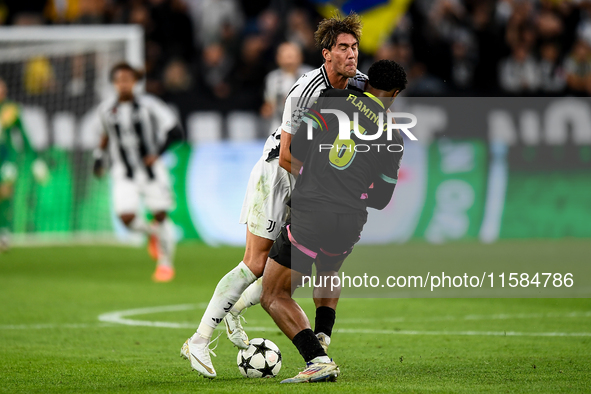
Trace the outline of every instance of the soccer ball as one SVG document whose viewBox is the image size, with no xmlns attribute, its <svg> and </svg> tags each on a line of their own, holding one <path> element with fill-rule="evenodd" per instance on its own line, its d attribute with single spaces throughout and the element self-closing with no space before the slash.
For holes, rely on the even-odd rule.
<svg viewBox="0 0 591 394">
<path fill-rule="evenodd" d="M 250 339 L 250 345 L 247 349 L 239 351 L 237 358 L 238 369 L 244 377 L 253 378 L 266 378 L 275 377 L 280 371 L 282 363 L 281 353 L 278 347 L 270 340 L 262 338 Z"/>
</svg>

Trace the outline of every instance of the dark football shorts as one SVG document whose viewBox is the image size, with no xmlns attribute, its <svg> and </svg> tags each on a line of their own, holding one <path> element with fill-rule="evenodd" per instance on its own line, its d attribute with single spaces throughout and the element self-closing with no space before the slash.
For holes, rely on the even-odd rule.
<svg viewBox="0 0 591 394">
<path fill-rule="evenodd" d="M 323 263 L 331 264 L 340 262 L 350 255 L 355 244 L 359 241 L 361 232 L 367 219 L 367 212 L 351 213 L 339 213 L 296 210 L 292 208 L 291 213 L 291 219 L 282 228 L 269 253 L 269 257 L 286 267 L 306 275 L 310 274 L 312 266 L 318 257 L 322 259 Z"/>
</svg>

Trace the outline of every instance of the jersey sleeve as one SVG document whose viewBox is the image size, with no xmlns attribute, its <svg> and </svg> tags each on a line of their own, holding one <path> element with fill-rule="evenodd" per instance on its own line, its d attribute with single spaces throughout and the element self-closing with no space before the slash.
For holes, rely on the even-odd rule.
<svg viewBox="0 0 591 394">
<path fill-rule="evenodd" d="M 104 102 L 103 104 L 99 105 L 96 111 L 96 113 L 98 117 L 100 125 L 100 134 L 103 135 L 108 133 L 107 121 L 106 120 L 105 114 L 106 110 Z"/>
<path fill-rule="evenodd" d="M 282 119 L 282 123 L 281 127 L 283 131 L 291 134 L 295 134 L 301 125 L 302 119 L 307 110 L 306 106 L 310 104 L 309 102 L 313 99 L 312 94 L 314 89 L 312 89 L 314 81 L 310 74 L 306 74 L 299 78 L 291 89 L 285 101 Z"/>
<path fill-rule="evenodd" d="M 304 162 L 309 148 L 312 144 L 314 139 L 318 133 L 324 131 L 323 120 L 319 120 L 321 110 L 320 105 L 326 105 L 329 95 L 335 89 L 330 89 L 322 92 L 320 96 L 315 99 L 314 103 L 304 115 L 298 129 L 293 138 L 290 149 L 293 156 L 300 161 Z M 309 130 L 311 130 L 311 135 L 309 135 Z"/>
<path fill-rule="evenodd" d="M 295 134 L 291 141 L 290 150 L 293 157 L 302 162 L 304 162 L 306 158 L 308 150 L 312 141 L 307 138 L 307 130 L 303 130 Z M 302 128 L 306 128 L 304 125 Z M 304 123 L 302 121 L 302 126 Z"/>
<path fill-rule="evenodd" d="M 365 90 L 368 79 L 369 79 L 367 75 L 357 70 L 355 77 L 349 78 L 349 85 L 363 92 Z"/>
<path fill-rule="evenodd" d="M 149 109 L 151 114 L 155 117 L 157 123 L 158 129 L 157 131 L 159 135 L 163 135 L 174 128 L 178 123 L 176 116 L 170 108 L 161 100 L 155 97 L 150 96 L 144 98 L 145 102 Z"/>
<path fill-rule="evenodd" d="M 12 115 L 11 126 L 19 131 L 21 138 L 23 142 L 23 149 L 26 154 L 36 154 L 35 150 L 31 144 L 31 140 L 29 140 L 29 134 L 24 122 L 23 121 L 23 113 L 21 108 L 18 104 L 14 103 L 10 103 L 6 106 L 10 106 L 10 111 Z"/>
<path fill-rule="evenodd" d="M 399 152 L 386 152 L 381 156 L 385 159 L 382 162 L 379 174 L 373 185 L 375 186 L 368 191 L 368 198 L 367 203 L 369 207 L 381 210 L 387 206 L 392 198 L 398 179 L 399 171 L 403 153 L 403 150 Z M 403 141 L 401 137 L 397 143 L 403 146 Z"/>
<path fill-rule="evenodd" d="M 25 154 L 26 153 L 34 152 L 29 140 L 27 131 L 22 120 L 22 112 L 20 107 L 17 103 L 11 102 L 6 102 L 0 109 L 0 133 L 2 133 L 4 129 L 6 133 L 9 133 L 11 129 L 16 129 L 20 134 L 22 141 Z"/>
<path fill-rule="evenodd" d="M 402 149 L 399 153 L 389 152 L 385 155 L 386 159 L 383 165 L 383 168 L 379 176 L 382 181 L 395 185 L 397 182 L 402 158 L 403 154 L 403 141 L 401 137 L 400 140 L 396 142 L 401 145 Z"/>
</svg>

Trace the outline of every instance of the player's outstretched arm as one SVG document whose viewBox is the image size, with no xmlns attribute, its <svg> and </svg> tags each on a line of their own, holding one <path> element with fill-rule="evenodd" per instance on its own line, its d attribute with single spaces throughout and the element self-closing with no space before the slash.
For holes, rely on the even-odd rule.
<svg viewBox="0 0 591 394">
<path fill-rule="evenodd" d="M 309 141 L 307 137 L 306 127 L 306 123 L 304 120 L 297 133 L 292 138 L 290 146 L 290 151 L 292 159 L 298 160 L 299 163 L 304 163 L 306 159 L 308 151 L 312 143 L 313 138 Z M 315 131 L 313 129 L 313 136 L 315 135 Z"/>
<path fill-rule="evenodd" d="M 162 146 L 159 148 L 158 155 L 162 155 L 169 147 L 175 143 L 180 142 L 184 139 L 184 135 L 183 131 L 179 125 L 176 125 L 166 133 L 166 138 Z"/>
<path fill-rule="evenodd" d="M 367 203 L 368 207 L 374 208 L 380 210 L 384 209 L 389 203 L 393 195 L 395 187 L 394 179 L 389 178 L 383 175 L 374 183 L 374 187 L 368 191 L 368 198 Z"/>
<path fill-rule="evenodd" d="M 157 159 L 176 142 L 181 142 L 184 138 L 184 134 L 180 126 L 176 125 L 170 130 L 166 134 L 166 138 L 163 144 L 158 150 L 157 154 L 150 154 L 144 157 L 144 164 L 148 167 L 152 166 Z"/>
<path fill-rule="evenodd" d="M 308 122 L 313 121 L 308 115 L 308 111 L 306 110 L 302 117 L 298 127 L 294 134 L 289 133 L 282 129 L 280 144 L 279 165 L 297 177 L 299 174 L 302 166 L 305 159 L 307 150 L 311 143 L 312 142 L 307 140 L 307 134 Z M 311 107 L 315 110 L 320 110 L 317 99 Z M 324 97 L 329 91 L 325 91 L 319 96 Z"/>
<path fill-rule="evenodd" d="M 93 152 L 94 160 L 93 171 L 94 175 L 98 178 L 102 177 L 104 174 L 104 168 L 105 162 L 104 164 L 105 151 L 108 145 L 109 139 L 108 134 L 104 133 L 101 138 L 99 145 Z"/>
<path fill-rule="evenodd" d="M 282 130 L 280 142 L 279 163 L 280 166 L 289 172 L 291 172 L 294 176 L 298 176 L 302 166 L 302 162 L 292 156 L 290 148 L 291 143 L 293 135 Z"/>
<path fill-rule="evenodd" d="M 166 103 L 155 97 L 150 95 L 144 95 L 141 100 L 148 108 L 150 112 L 157 121 L 158 127 L 158 135 L 162 136 L 164 141 L 158 149 L 156 153 L 150 154 L 143 158 L 145 166 L 149 167 L 167 150 L 175 143 L 182 141 L 184 138 L 184 132 L 176 116 Z"/>
</svg>

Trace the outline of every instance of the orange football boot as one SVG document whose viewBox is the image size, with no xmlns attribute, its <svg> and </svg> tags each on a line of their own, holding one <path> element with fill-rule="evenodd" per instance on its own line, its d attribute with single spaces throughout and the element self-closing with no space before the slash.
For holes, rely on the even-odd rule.
<svg viewBox="0 0 591 394">
<path fill-rule="evenodd" d="M 174 268 L 164 265 L 158 265 L 152 277 L 153 281 L 158 283 L 162 283 L 169 282 L 173 280 L 175 276 L 175 272 Z"/>
</svg>

